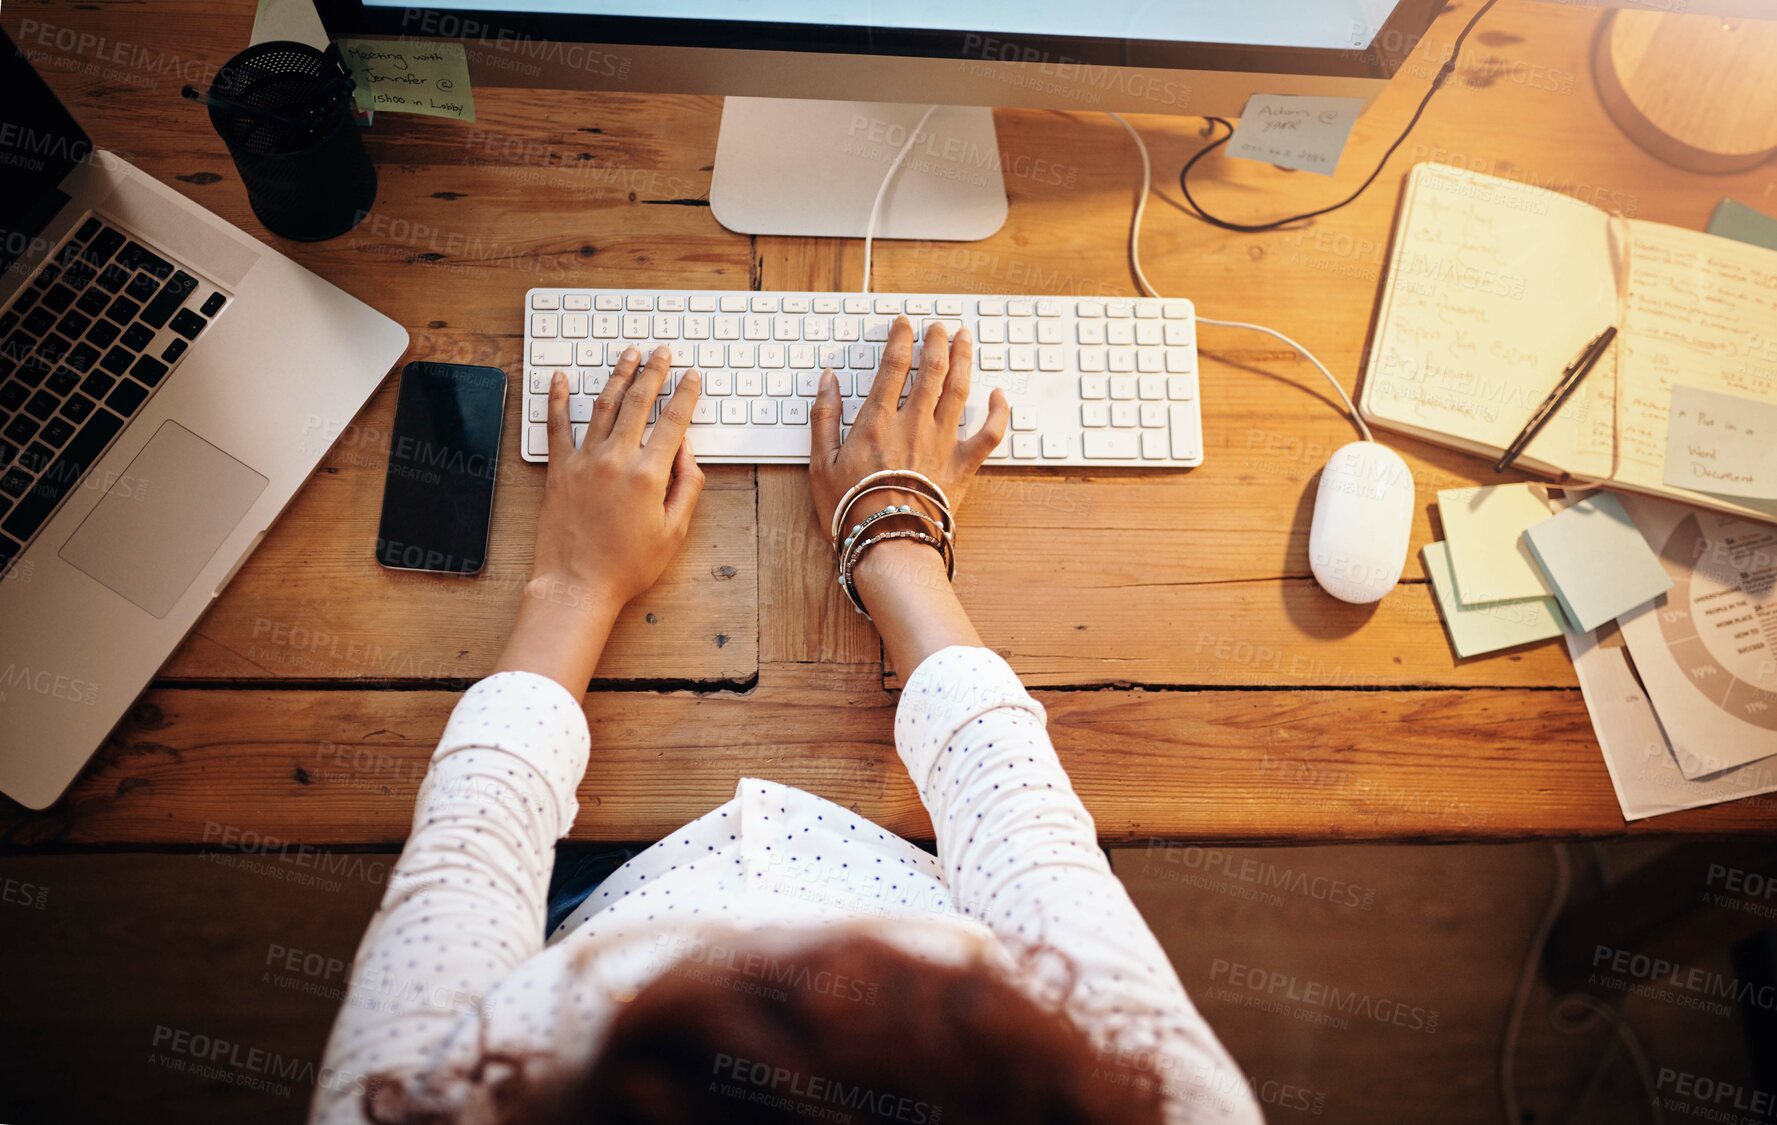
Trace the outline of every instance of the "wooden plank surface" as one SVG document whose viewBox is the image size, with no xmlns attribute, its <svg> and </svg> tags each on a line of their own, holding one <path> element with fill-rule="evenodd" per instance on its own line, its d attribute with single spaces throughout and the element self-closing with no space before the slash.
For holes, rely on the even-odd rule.
<svg viewBox="0 0 1777 1125">
<path fill-rule="evenodd" d="M 1577 690 L 1403 691 L 1038 691 L 1063 761 L 1106 840 L 1286 841 L 1499 839 L 1559 835 L 1768 833 L 1771 801 L 1741 801 L 1623 826 Z M 414 794 L 456 695 L 439 691 L 179 690 L 149 692 L 63 804 L 45 814 L 0 814 L 0 843 L 7 847 L 185 843 L 275 852 L 285 845 L 395 844 L 408 832 Z M 655 840 L 728 798 L 743 775 L 771 778 L 821 794 L 908 836 L 930 838 L 930 823 L 889 742 L 893 701 L 867 669 L 798 664 L 766 667 L 752 693 L 593 692 L 584 704 L 598 744 L 581 787 L 574 839 Z"/>
<path fill-rule="evenodd" d="M 1435 491 L 1495 479 L 1482 461 L 1392 435 L 1419 492 L 1406 585 L 1373 611 L 1333 602 L 1307 577 L 1306 536 L 1318 469 L 1354 433 L 1313 368 L 1271 339 L 1205 326 L 1202 337 L 1206 464 L 1193 472 L 1153 473 L 991 469 L 963 514 L 960 589 L 984 636 L 1043 694 L 1068 763 L 1108 838 L 1166 834 L 1245 840 L 1503 838 L 1624 831 L 1563 650 L 1557 642 L 1462 662 L 1451 658 L 1416 555 L 1436 537 Z M 455 696 L 443 689 L 486 670 L 526 568 L 541 472 L 516 458 L 517 421 L 508 421 L 490 573 L 471 583 L 379 572 L 368 561 L 393 398 L 392 379 L 356 421 L 323 420 L 317 433 L 339 438 L 317 475 L 65 802 L 44 817 L 0 811 L 11 844 L 203 843 L 207 824 L 246 824 L 316 843 L 387 843 L 401 837 L 418 770 Z M 521 291 L 532 284 L 848 289 L 860 281 L 862 247 L 850 240 L 751 239 L 722 230 L 705 205 L 721 99 L 500 88 L 478 91 L 474 124 L 385 115 L 365 137 L 382 181 L 373 214 L 352 234 L 316 246 L 267 241 L 410 327 L 414 357 L 500 364 L 516 377 Z M 838 598 L 799 472 L 716 468 L 687 553 L 620 624 L 587 705 L 601 746 L 582 794 L 588 837 L 648 839 L 709 808 L 747 771 L 802 784 L 918 835 L 925 819 L 886 743 L 897 669 L 883 667 L 876 637 Z M 1135 118 L 1155 157 L 1143 261 L 1161 291 L 1192 297 L 1203 314 L 1274 324 L 1314 349 L 1350 389 L 1361 367 L 1402 177 L 1416 161 L 1438 160 L 1550 187 L 1626 214 L 1698 228 L 1723 194 L 1772 209 L 1769 172 L 1705 178 L 1661 166 L 1618 134 L 1597 104 L 1584 59 L 1598 9 L 1504 0 L 1474 34 L 1459 70 L 1372 188 L 1349 207 L 1287 230 L 1233 236 L 1185 214 L 1174 177 L 1207 138 L 1200 118 Z M 174 0 L 156 6 L 8 4 L 4 21 L 102 144 L 248 231 L 262 235 L 221 142 L 176 92 L 245 43 L 253 7 Z M 1005 230 L 979 243 L 880 242 L 877 290 L 1133 294 L 1124 245 L 1139 163 L 1123 130 L 1097 112 L 995 111 L 1012 212 Z M 1358 126 L 1332 179 L 1214 155 L 1192 173 L 1197 198 L 1234 221 L 1259 221 L 1341 199 L 1368 172 L 1409 116 L 1472 5 L 1448 10 Z M 1655 820 L 1636 832 L 1771 832 L 1777 810 L 1758 800 Z M 395 779 L 324 761 L 341 750 L 385 756 Z"/>
</svg>

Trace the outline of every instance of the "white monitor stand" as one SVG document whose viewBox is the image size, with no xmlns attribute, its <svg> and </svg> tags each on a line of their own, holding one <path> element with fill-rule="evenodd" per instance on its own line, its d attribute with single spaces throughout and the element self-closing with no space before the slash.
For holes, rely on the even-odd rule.
<svg viewBox="0 0 1777 1125">
<path fill-rule="evenodd" d="M 873 200 L 894 158 L 925 109 L 925 105 L 730 96 L 724 106 L 711 185 L 711 210 L 723 227 L 746 234 L 863 238 Z M 986 107 L 943 106 L 933 111 L 884 198 L 875 233 L 880 238 L 971 242 L 989 237 L 1004 224 L 1007 202 L 992 112 Z"/>
</svg>

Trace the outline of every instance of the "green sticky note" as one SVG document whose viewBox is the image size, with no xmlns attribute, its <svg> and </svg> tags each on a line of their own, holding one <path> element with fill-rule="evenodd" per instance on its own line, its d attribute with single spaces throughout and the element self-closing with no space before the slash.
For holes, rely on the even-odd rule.
<svg viewBox="0 0 1777 1125">
<path fill-rule="evenodd" d="M 1488 653 L 1558 636 L 1564 631 L 1563 619 L 1553 595 L 1464 607 L 1458 600 L 1455 592 L 1456 580 L 1445 542 L 1433 542 L 1423 548 L 1422 557 L 1453 649 L 1459 658 Z"/>
<path fill-rule="evenodd" d="M 384 112 L 411 113 L 474 121 L 474 106 L 466 53 L 461 43 L 414 40 L 339 39 L 335 41 L 361 91 L 367 91 L 375 109 Z"/>
<path fill-rule="evenodd" d="M 1551 517 L 1547 503 L 1526 483 L 1519 483 L 1439 491 L 1438 507 L 1460 604 L 1467 606 L 1544 597 L 1551 593 L 1521 537 L 1526 529 Z"/>
<path fill-rule="evenodd" d="M 1729 198 L 1724 198 L 1717 204 L 1707 227 L 1708 233 L 1771 249 L 1777 249 L 1777 219 Z"/>
</svg>

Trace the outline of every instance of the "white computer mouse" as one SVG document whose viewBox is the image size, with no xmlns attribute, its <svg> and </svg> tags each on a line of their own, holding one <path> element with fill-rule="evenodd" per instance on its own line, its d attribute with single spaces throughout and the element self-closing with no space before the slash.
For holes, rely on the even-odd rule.
<svg viewBox="0 0 1777 1125">
<path fill-rule="evenodd" d="M 1333 596 L 1351 604 L 1375 603 L 1395 587 L 1402 573 L 1409 545 L 1414 507 L 1414 483 L 1409 468 L 1396 452 L 1372 440 L 1351 442 L 1335 452 L 1322 472 L 1314 507 L 1309 545 L 1311 569 L 1318 583 Z"/>
</svg>

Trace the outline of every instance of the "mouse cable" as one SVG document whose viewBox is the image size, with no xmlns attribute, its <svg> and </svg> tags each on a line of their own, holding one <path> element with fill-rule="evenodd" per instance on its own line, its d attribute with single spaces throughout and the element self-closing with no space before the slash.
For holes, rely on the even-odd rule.
<svg viewBox="0 0 1777 1125">
<path fill-rule="evenodd" d="M 922 115 L 910 131 L 905 142 L 891 162 L 881 181 L 870 211 L 864 235 L 864 251 L 862 285 L 860 293 L 867 295 L 871 290 L 872 246 L 880 210 L 889 187 L 930 116 L 938 108 L 935 103 L 927 107 Z"/>
<path fill-rule="evenodd" d="M 1139 239 L 1150 190 L 1152 164 L 1148 148 L 1139 133 L 1118 113 L 1108 114 L 1123 127 L 1134 141 L 1141 156 L 1142 170 L 1140 190 L 1130 226 L 1129 245 L 1129 259 L 1136 280 L 1143 293 L 1152 298 L 1161 297 L 1145 276 L 1140 257 Z M 1354 425 L 1366 441 L 1374 440 L 1371 431 L 1343 387 L 1322 362 L 1304 346 L 1275 329 L 1246 322 L 1213 319 L 1199 314 L 1195 317 L 1198 322 L 1220 327 L 1250 330 L 1274 337 L 1309 360 L 1331 384 L 1344 404 Z"/>
<path fill-rule="evenodd" d="M 1193 198 L 1188 183 L 1188 173 L 1199 161 L 1232 138 L 1235 127 L 1223 117 L 1207 116 L 1206 121 L 1223 126 L 1228 132 L 1194 154 L 1181 168 L 1178 179 L 1183 198 L 1198 218 L 1221 229 L 1245 233 L 1265 232 L 1335 211 L 1356 200 L 1377 178 L 1389 160 L 1417 124 L 1431 99 L 1454 70 L 1464 42 L 1479 20 L 1493 7 L 1497 0 L 1486 0 L 1457 35 L 1448 58 L 1434 77 L 1407 124 L 1386 151 L 1374 169 L 1358 188 L 1344 199 L 1325 207 L 1267 222 L 1250 224 L 1234 222 L 1214 216 Z"/>
</svg>

